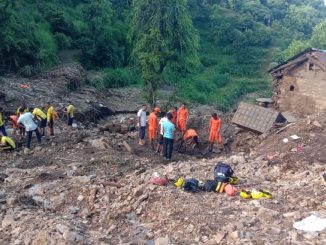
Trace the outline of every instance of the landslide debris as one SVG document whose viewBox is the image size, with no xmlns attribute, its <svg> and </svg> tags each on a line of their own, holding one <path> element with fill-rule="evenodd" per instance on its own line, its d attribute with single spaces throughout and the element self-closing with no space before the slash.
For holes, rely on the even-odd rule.
<svg viewBox="0 0 326 245">
<path fill-rule="evenodd" d="M 120 132 L 101 130 L 91 127 L 71 133 L 67 132 L 64 126 L 60 126 L 55 138 L 46 137 L 43 144 L 26 153 L 20 150 L 13 153 L 1 154 L 0 174 L 2 181 L 0 189 L 0 244 L 322 244 L 326 239 L 326 231 L 315 233 L 307 233 L 293 229 L 293 223 L 315 213 L 320 217 L 326 217 L 325 182 L 320 176 L 326 171 L 324 153 L 322 149 L 325 144 L 325 118 L 323 114 L 310 119 L 309 124 L 306 119 L 297 122 L 278 134 L 272 133 L 255 142 L 255 147 L 247 147 L 249 151 L 233 151 L 232 155 L 214 154 L 204 160 L 201 156 L 175 153 L 175 162 L 168 163 L 148 149 L 137 145 L 137 131 Z M 219 160 L 230 164 L 240 180 L 238 188 L 269 189 L 273 194 L 274 199 L 245 200 L 238 197 L 229 197 L 225 194 L 200 192 L 193 194 L 174 187 L 173 182 L 180 177 L 194 177 L 203 181 L 213 178 L 213 169 Z M 149 180 L 154 172 L 158 172 L 168 177 L 170 184 L 164 187 L 149 184 Z M 301 139 L 289 140 L 288 144 L 283 143 L 282 138 L 297 134 Z M 134 151 L 130 153 L 125 147 L 125 141 Z M 294 148 L 305 150 L 293 151 Z"/>
</svg>

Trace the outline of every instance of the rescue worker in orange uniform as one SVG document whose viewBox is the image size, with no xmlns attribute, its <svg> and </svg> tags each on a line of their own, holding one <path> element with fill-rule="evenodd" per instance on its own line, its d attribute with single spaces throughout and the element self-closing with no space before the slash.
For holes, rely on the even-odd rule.
<svg viewBox="0 0 326 245">
<path fill-rule="evenodd" d="M 177 122 L 178 112 L 178 108 L 176 107 L 174 107 L 170 109 L 169 113 L 171 113 L 173 117 L 171 121 L 177 128 Z"/>
<path fill-rule="evenodd" d="M 210 143 L 209 147 L 209 151 L 212 152 L 213 150 L 214 145 L 215 141 L 220 145 L 222 144 L 222 139 L 220 130 L 221 128 L 221 120 L 217 115 L 216 113 L 213 113 L 210 120 L 209 132 L 209 143 Z"/>
<path fill-rule="evenodd" d="M 148 122 L 148 126 L 149 138 L 150 144 L 153 150 L 155 149 L 154 145 L 154 141 L 158 132 L 158 116 L 160 113 L 160 108 L 156 107 L 153 111 L 153 112 L 150 113 Z"/>
<path fill-rule="evenodd" d="M 196 130 L 192 129 L 187 129 L 189 130 L 186 130 L 182 137 L 179 149 L 179 151 L 185 142 L 187 144 L 185 145 L 190 145 L 192 149 L 199 145 L 199 138 L 197 133 Z"/>
<path fill-rule="evenodd" d="M 182 130 L 183 134 L 186 130 L 188 120 L 189 116 L 189 112 L 184 103 L 183 103 L 179 109 L 177 113 L 177 126 L 181 132 Z"/>
</svg>

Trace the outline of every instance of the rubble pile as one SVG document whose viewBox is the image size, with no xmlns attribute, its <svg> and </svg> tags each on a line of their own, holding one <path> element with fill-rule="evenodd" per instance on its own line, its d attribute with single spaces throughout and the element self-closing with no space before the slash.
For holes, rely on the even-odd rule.
<svg viewBox="0 0 326 245">
<path fill-rule="evenodd" d="M 54 138 L 48 138 L 43 145 L 35 148 L 29 152 L 18 151 L 13 154 L 1 154 L 2 160 L 0 167 L 0 244 L 187 244 L 321 244 L 326 238 L 326 231 L 314 232 L 307 232 L 295 229 L 293 224 L 304 219 L 313 213 L 321 218 L 326 218 L 325 185 L 322 175 L 326 170 L 323 155 L 318 155 L 318 145 L 325 142 L 324 117 L 312 118 L 309 124 L 305 121 L 299 121 L 278 134 L 274 133 L 268 135 L 253 149 L 236 153 L 205 159 L 177 154 L 174 162 L 170 163 L 165 162 L 151 151 L 137 145 L 137 131 L 130 131 L 123 133 L 86 129 L 72 133 L 67 137 L 64 130 Z M 192 177 L 202 181 L 213 179 L 213 170 L 218 161 L 229 163 L 239 179 L 238 189 L 268 189 L 273 195 L 273 199 L 243 199 L 238 196 L 230 197 L 224 193 L 206 192 L 188 193 L 173 185 L 179 177 L 188 178 Z M 148 182 L 156 171 L 170 180 L 168 186 L 157 186 Z M 299 153 L 291 151 L 296 145 L 304 143 L 304 151 Z M 285 136 L 289 138 L 289 146 L 284 147 L 282 140 Z M 125 148 L 124 141 L 132 148 L 132 153 Z M 295 132 L 300 139 L 295 140 L 290 138 Z M 321 127 L 315 125 L 317 120 Z"/>
</svg>

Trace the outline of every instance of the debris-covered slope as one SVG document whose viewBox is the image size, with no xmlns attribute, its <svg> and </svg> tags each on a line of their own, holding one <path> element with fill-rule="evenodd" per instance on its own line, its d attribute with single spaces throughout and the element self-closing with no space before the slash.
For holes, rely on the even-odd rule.
<svg viewBox="0 0 326 245">
<path fill-rule="evenodd" d="M 325 158 L 320 154 L 325 144 L 325 117 L 321 115 L 311 119 L 310 125 L 305 121 L 299 121 L 278 134 L 272 132 L 253 149 L 248 152 L 234 152 L 234 156 L 220 156 L 216 154 L 207 159 L 203 159 L 175 153 L 176 162 L 168 163 L 146 148 L 137 145 L 137 132 L 128 132 L 124 134 L 111 132 L 101 132 L 94 128 L 68 133 L 62 128 L 55 138 L 46 138 L 41 146 L 34 148 L 32 152 L 19 151 L 7 154 L 1 153 L 0 180 L 0 244 L 174 244 L 322 244 L 326 239 L 326 231 L 311 233 L 300 231 L 293 228 L 294 222 L 301 220 L 314 212 L 320 217 L 326 217 L 325 182 L 321 176 L 325 171 Z M 172 183 L 179 177 L 194 177 L 203 181 L 213 178 L 213 169 L 219 160 L 230 164 L 240 180 L 238 188 L 270 189 L 274 199 L 247 200 L 212 192 L 189 193 L 175 187 Z M 149 180 L 155 171 L 167 176 L 170 181 L 168 186 L 157 186 L 150 184 Z M 134 152 L 127 151 L 124 142 L 128 143 Z M 295 141 L 289 137 L 294 134 L 301 138 Z M 289 143 L 282 143 L 285 137 L 289 138 Z"/>
</svg>

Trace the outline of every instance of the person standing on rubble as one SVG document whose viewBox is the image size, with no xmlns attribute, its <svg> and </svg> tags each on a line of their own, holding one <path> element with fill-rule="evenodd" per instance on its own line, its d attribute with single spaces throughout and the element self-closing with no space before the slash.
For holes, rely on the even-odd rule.
<svg viewBox="0 0 326 245">
<path fill-rule="evenodd" d="M 47 124 L 49 129 L 49 133 L 52 137 L 54 134 L 54 126 L 55 116 L 55 112 L 54 108 L 51 104 L 51 102 L 47 102 L 45 107 L 47 110 Z"/>
<path fill-rule="evenodd" d="M 75 108 L 71 101 L 68 101 L 68 106 L 66 107 L 67 119 L 67 125 L 72 128 L 74 117 L 74 112 Z"/>
<path fill-rule="evenodd" d="M 7 136 L 7 133 L 5 127 L 3 113 L 3 109 L 4 108 L 0 107 L 0 130 L 3 136 Z"/>
<path fill-rule="evenodd" d="M 164 113 L 158 124 L 158 131 L 160 135 L 159 141 L 157 147 L 156 152 L 162 155 L 163 155 L 163 146 L 164 142 L 163 131 L 163 125 L 167 120 L 168 122 L 167 115 Z"/>
<path fill-rule="evenodd" d="M 177 126 L 179 130 L 183 133 L 185 132 L 187 128 L 187 124 L 189 117 L 189 112 L 187 108 L 185 103 L 183 103 L 179 109 L 177 113 Z"/>
<path fill-rule="evenodd" d="M 147 117 L 146 113 L 147 109 L 147 105 L 144 104 L 140 110 L 138 111 L 137 115 L 138 119 L 139 131 L 139 145 L 145 145 L 146 126 L 147 124 Z"/>
<path fill-rule="evenodd" d="M 217 115 L 217 113 L 213 113 L 210 120 L 209 131 L 209 151 L 212 152 L 213 150 L 214 145 L 215 141 L 221 146 L 222 144 L 222 139 L 220 131 L 221 127 L 221 120 Z"/>
<path fill-rule="evenodd" d="M 154 141 L 156 137 L 157 133 L 158 125 L 158 116 L 160 113 L 160 108 L 156 107 L 153 111 L 153 112 L 150 113 L 148 123 L 148 127 L 149 139 L 151 147 L 154 151 L 155 148 L 154 145 Z"/>
<path fill-rule="evenodd" d="M 164 146 L 164 156 L 166 159 L 166 160 L 170 161 L 172 160 L 172 156 L 174 143 L 175 130 L 176 130 L 175 126 L 172 122 L 173 115 L 170 113 L 168 113 L 167 116 L 168 121 L 164 122 L 163 127 Z"/>
<path fill-rule="evenodd" d="M 171 113 L 173 117 L 172 119 L 172 123 L 177 127 L 177 122 L 178 112 L 178 108 L 176 107 L 172 107 L 168 113 Z"/>
<path fill-rule="evenodd" d="M 24 125 L 26 132 L 26 134 L 27 148 L 30 149 L 32 137 L 32 134 L 34 131 L 37 137 L 37 140 L 39 144 L 41 143 L 41 139 L 42 137 L 40 133 L 36 124 L 33 119 L 34 119 L 32 113 L 30 112 L 25 112 L 23 107 L 20 110 L 20 114 L 21 114 L 17 121 L 18 125 L 20 123 Z"/>
</svg>

